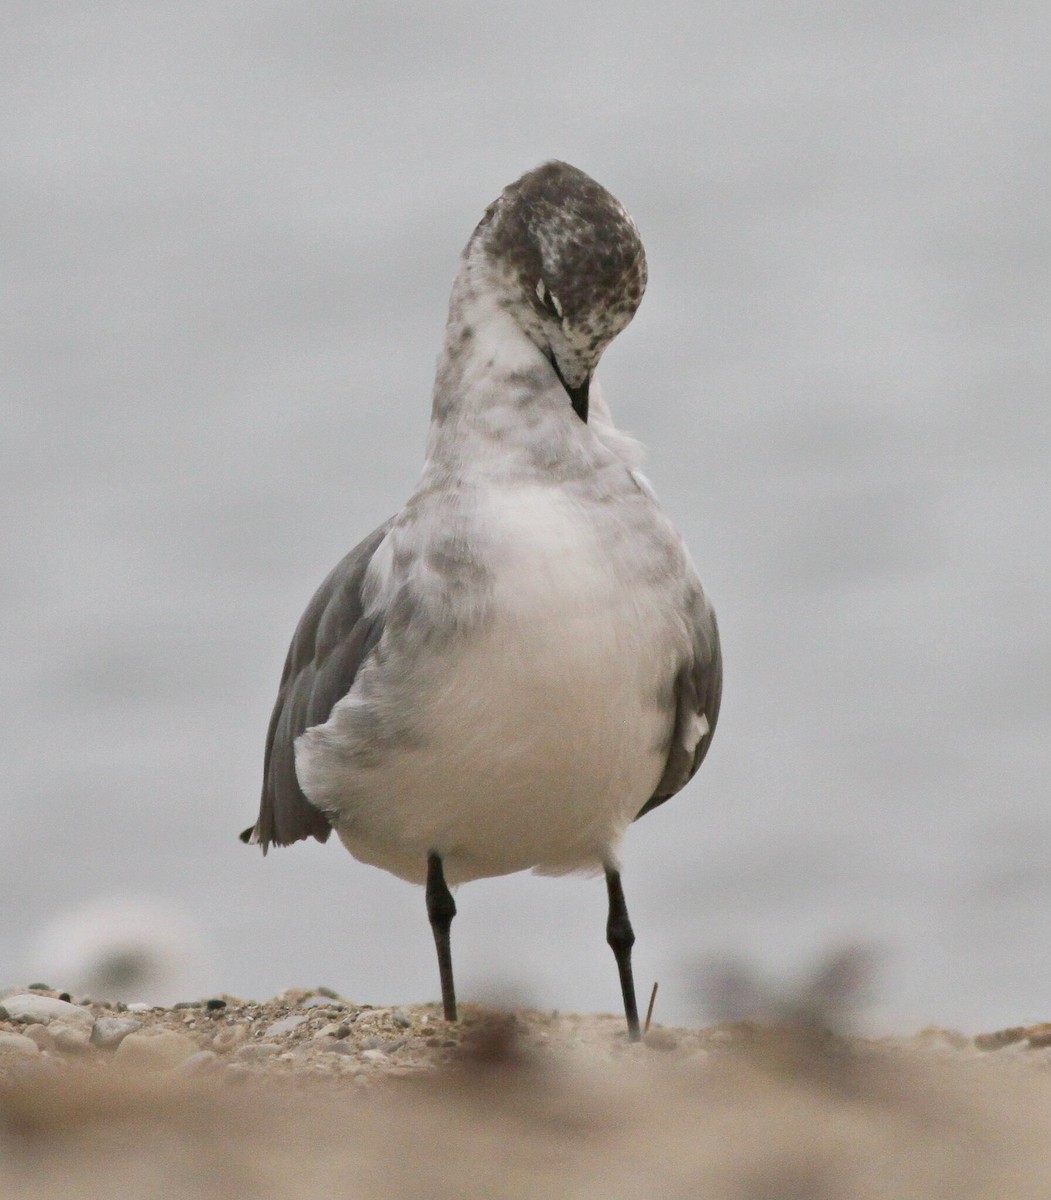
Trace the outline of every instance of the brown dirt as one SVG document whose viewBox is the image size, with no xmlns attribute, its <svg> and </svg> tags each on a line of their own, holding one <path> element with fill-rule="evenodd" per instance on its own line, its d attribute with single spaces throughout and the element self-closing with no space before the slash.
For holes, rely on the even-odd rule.
<svg viewBox="0 0 1051 1200">
<path fill-rule="evenodd" d="M 620 1018 L 517 1011 L 490 1015 L 468 1007 L 461 1024 L 450 1028 L 432 1007 L 370 1008 L 314 991 L 295 990 L 262 1005 L 219 996 L 208 1005 L 130 1012 L 93 1004 L 95 1018 L 140 1020 L 135 1052 L 84 1047 L 29 1053 L 21 1042 L 0 1066 L 0 1198 L 230 1200 L 237 1197 L 468 1200 L 475 1197 L 686 1198 L 713 1200 L 1045 1200 L 1051 1192 L 1051 1025 L 1040 1025 L 972 1038 L 935 1028 L 909 1038 L 879 1041 L 838 1036 L 816 1025 L 735 1023 L 698 1030 L 657 1029 L 642 1046 L 627 1043 Z M 27 1033 L 24 1023 L 0 1020 L 0 1037 Z"/>
</svg>

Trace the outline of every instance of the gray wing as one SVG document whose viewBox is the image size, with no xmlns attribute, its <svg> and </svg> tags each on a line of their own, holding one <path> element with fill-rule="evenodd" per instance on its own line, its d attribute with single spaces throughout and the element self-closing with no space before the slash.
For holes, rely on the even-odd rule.
<svg viewBox="0 0 1051 1200">
<path fill-rule="evenodd" d="M 351 689 L 360 667 L 382 632 L 382 618 L 364 616 L 361 591 L 365 574 L 375 552 L 393 523 L 393 518 L 372 533 L 341 560 L 318 589 L 301 618 L 289 648 L 267 735 L 261 805 L 256 825 L 240 835 L 243 841 L 260 844 L 265 852 L 270 844 L 287 845 L 311 836 L 324 843 L 332 828 L 324 815 L 305 798 L 295 772 L 294 742 L 307 728 L 326 722 L 335 704 Z"/>
<path fill-rule="evenodd" d="M 681 790 L 696 772 L 707 753 L 717 724 L 722 693 L 722 656 L 715 614 L 703 593 L 699 589 L 692 599 L 693 660 L 683 665 L 674 683 L 675 719 L 666 767 L 653 795 L 635 817 L 641 817 Z M 708 728 L 698 739 L 695 732 L 702 717 Z"/>
</svg>

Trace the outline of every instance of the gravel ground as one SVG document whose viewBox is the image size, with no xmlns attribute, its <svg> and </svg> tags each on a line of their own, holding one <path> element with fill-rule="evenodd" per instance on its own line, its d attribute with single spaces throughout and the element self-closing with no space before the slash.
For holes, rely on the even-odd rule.
<svg viewBox="0 0 1051 1200">
<path fill-rule="evenodd" d="M 0 991 L 0 1071 L 61 1071 L 73 1063 L 101 1071 L 130 1069 L 198 1074 L 220 1073 L 231 1080 L 255 1076 L 348 1077 L 365 1082 L 381 1077 L 409 1075 L 453 1063 L 493 1033 L 493 1013 L 465 1005 L 458 1025 L 445 1022 L 436 1006 L 373 1007 L 354 1004 L 327 988 L 291 989 L 266 1002 L 245 1001 L 228 995 L 181 1003 L 172 1008 L 122 1003 L 109 1004 L 37 987 Z M 608 1060 L 653 1051 L 673 1051 L 684 1057 L 701 1052 L 721 1036 L 718 1030 L 694 1031 L 653 1028 L 648 1032 L 644 1050 L 627 1042 L 621 1016 L 581 1016 L 521 1010 L 497 1017 L 497 1024 L 512 1031 L 519 1048 L 536 1054 L 579 1054 Z"/>
<path fill-rule="evenodd" d="M 446 1023 L 435 1005 L 388 1008 L 354 1004 L 326 988 L 288 990 L 265 1002 L 246 1001 L 227 995 L 179 1003 L 172 1008 L 135 1004 L 109 1004 L 37 987 L 0 991 L 0 1076 L 28 1072 L 59 1073 L 75 1065 L 102 1072 L 175 1072 L 184 1076 L 216 1074 L 233 1081 L 255 1077 L 350 1078 L 360 1083 L 423 1072 L 453 1064 L 483 1049 L 496 1031 L 513 1038 L 519 1051 L 538 1057 L 613 1062 L 662 1054 L 688 1062 L 754 1042 L 763 1027 L 739 1021 L 696 1030 L 652 1027 L 640 1047 L 627 1042 L 622 1017 L 517 1010 L 499 1014 L 465 1005 L 458 1025 Z M 998 1052 L 1023 1055 L 1032 1065 L 1051 1066 L 1051 1022 L 972 1036 L 933 1027 L 907 1038 L 852 1041 L 858 1047 L 954 1053 L 962 1059 Z"/>
<path fill-rule="evenodd" d="M 461 1024 L 448 1026 L 433 1006 L 378 1008 L 354 1004 L 325 989 L 294 989 L 262 1004 L 222 995 L 169 1008 L 97 1003 L 37 987 L 0 992 L 0 1200 L 161 1200 L 446 1200 L 544 1200 L 900 1200 L 1046 1200 L 1051 1191 L 1051 1023 L 972 1037 L 934 1027 L 906 1038 L 873 1040 L 839 1035 L 806 1017 L 762 1023 L 742 1021 L 695 1030 L 654 1028 L 641 1045 L 627 1043 L 621 1017 L 465 1010 Z"/>
</svg>

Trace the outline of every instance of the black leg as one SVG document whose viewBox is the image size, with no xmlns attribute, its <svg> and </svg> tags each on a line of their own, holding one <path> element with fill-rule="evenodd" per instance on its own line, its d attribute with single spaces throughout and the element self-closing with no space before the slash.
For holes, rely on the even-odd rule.
<svg viewBox="0 0 1051 1200">
<path fill-rule="evenodd" d="M 619 872 L 607 865 L 605 870 L 609 900 L 609 912 L 607 924 L 607 941 L 615 955 L 620 979 L 629 1038 L 632 1042 L 640 1040 L 640 1028 L 631 963 L 631 953 L 635 938 L 627 910 Z"/>
<path fill-rule="evenodd" d="M 434 937 L 438 958 L 444 1014 L 446 1021 L 457 1022 L 457 1014 L 450 944 L 450 931 L 452 920 L 456 913 L 456 904 L 445 882 L 441 858 L 435 851 L 428 854 L 428 868 L 426 888 L 426 898 L 428 914 Z"/>
</svg>

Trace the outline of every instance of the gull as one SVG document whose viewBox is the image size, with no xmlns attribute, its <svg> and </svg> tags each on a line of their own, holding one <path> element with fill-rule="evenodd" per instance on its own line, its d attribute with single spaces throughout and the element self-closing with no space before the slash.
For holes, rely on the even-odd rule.
<svg viewBox="0 0 1051 1200">
<path fill-rule="evenodd" d="M 616 428 L 593 375 L 604 349 L 634 316 L 648 279 L 644 250 L 635 222 L 607 190 L 574 166 L 553 160 L 525 174 L 493 201 L 467 243 L 451 293 L 444 343 L 438 362 L 426 459 L 418 484 L 403 509 L 349 552 L 321 584 L 301 619 L 288 652 L 267 736 L 260 816 L 241 839 L 266 848 L 336 834 L 352 856 L 424 887 L 437 954 L 444 1018 L 458 1019 L 449 935 L 456 908 L 450 886 L 527 869 L 543 874 L 604 873 L 608 895 L 607 939 L 616 959 L 629 1038 L 641 1036 L 630 955 L 634 937 L 622 887 L 620 847 L 628 825 L 683 789 L 711 745 L 721 701 L 722 667 L 716 620 L 686 548 L 639 469 L 639 444 Z"/>
</svg>

